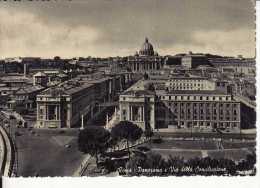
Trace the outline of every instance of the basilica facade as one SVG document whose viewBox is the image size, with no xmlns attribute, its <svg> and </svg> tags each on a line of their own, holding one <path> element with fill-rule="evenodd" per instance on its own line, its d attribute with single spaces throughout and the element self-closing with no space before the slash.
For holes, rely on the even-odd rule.
<svg viewBox="0 0 260 188">
<path fill-rule="evenodd" d="M 163 67 L 164 63 L 164 59 L 163 57 L 158 55 L 158 53 L 154 51 L 153 45 L 149 42 L 148 38 L 145 38 L 145 41 L 142 46 L 140 50 L 133 56 L 129 56 L 127 57 L 127 61 L 126 63 L 128 68 L 133 72 L 137 73 L 154 72 L 161 69 Z"/>
</svg>

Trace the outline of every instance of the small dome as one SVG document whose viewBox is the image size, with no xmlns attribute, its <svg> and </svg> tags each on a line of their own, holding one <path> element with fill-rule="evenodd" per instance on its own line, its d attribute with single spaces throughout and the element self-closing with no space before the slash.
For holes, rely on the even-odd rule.
<svg viewBox="0 0 260 188">
<path fill-rule="evenodd" d="M 154 54 L 154 52 L 153 47 L 151 43 L 149 43 L 148 38 L 145 38 L 145 41 L 143 45 L 142 46 L 141 50 L 139 52 L 140 55 L 149 56 L 153 56 Z"/>
</svg>

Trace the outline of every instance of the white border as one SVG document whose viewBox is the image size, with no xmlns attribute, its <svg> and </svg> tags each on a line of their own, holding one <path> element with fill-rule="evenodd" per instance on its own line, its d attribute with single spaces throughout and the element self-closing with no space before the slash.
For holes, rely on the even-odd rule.
<svg viewBox="0 0 260 188">
<path fill-rule="evenodd" d="M 95 188 L 100 187 L 105 188 L 109 187 L 118 188 L 122 188 L 150 187 L 148 188 L 155 187 L 174 187 L 183 188 L 187 187 L 194 188 L 200 188 L 204 187 L 211 188 L 221 188 L 225 187 L 232 188 L 260 188 L 260 181 L 259 162 L 260 158 L 259 147 L 259 134 L 257 137 L 257 175 L 254 177 L 154 177 L 150 178 L 142 177 L 122 178 L 124 177 L 104 178 L 99 177 L 97 178 L 90 178 L 86 177 L 82 178 L 10 178 L 3 178 L 3 188 L 17 188 L 15 187 L 23 188 L 37 187 L 38 188 L 47 188 L 62 187 L 69 188 L 73 187 L 77 188 L 84 187 L 93 187 Z M 257 32 L 256 30 L 257 42 L 256 56 L 257 74 L 257 111 L 260 112 L 259 100 L 260 84 L 259 86 L 260 76 L 258 71 L 259 69 L 260 56 L 259 58 L 260 51 L 259 49 L 260 43 L 259 39 L 260 37 L 260 2 L 256 2 L 256 24 Z M 257 127 L 258 125 L 260 116 L 258 112 L 257 115 Z"/>
</svg>

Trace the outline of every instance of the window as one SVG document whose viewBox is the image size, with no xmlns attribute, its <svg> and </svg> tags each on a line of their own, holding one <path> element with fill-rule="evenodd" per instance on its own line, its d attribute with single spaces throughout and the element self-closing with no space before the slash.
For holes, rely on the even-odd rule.
<svg viewBox="0 0 260 188">
<path fill-rule="evenodd" d="M 43 109 L 40 109 L 39 113 L 42 114 L 43 114 Z"/>
<path fill-rule="evenodd" d="M 56 109 L 56 106 L 54 105 L 49 105 L 48 108 L 48 120 L 55 120 L 56 118 L 56 111 L 55 113 Z"/>
<path fill-rule="evenodd" d="M 230 128 L 230 123 L 226 123 L 226 127 L 229 128 Z"/>
<path fill-rule="evenodd" d="M 140 119 L 139 108 L 135 106 L 132 106 L 132 120 L 135 121 L 139 121 Z"/>
</svg>

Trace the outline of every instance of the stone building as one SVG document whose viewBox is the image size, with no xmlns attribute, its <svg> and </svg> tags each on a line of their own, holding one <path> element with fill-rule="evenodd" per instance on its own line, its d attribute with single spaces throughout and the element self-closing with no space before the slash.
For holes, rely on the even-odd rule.
<svg viewBox="0 0 260 188">
<path fill-rule="evenodd" d="M 213 130 L 217 128 L 225 129 L 229 131 L 238 131 L 240 127 L 240 103 L 234 100 L 232 96 L 228 94 L 216 90 L 210 91 L 202 90 L 192 91 L 178 90 L 174 90 L 170 92 L 159 91 L 157 94 L 159 100 L 158 100 L 156 112 L 157 116 L 156 120 L 157 128 L 191 128 L 195 128 L 207 130 Z"/>
<path fill-rule="evenodd" d="M 84 121 L 85 123 L 92 119 L 100 112 L 104 110 L 103 103 L 107 103 L 111 102 L 115 100 L 119 92 L 122 90 L 125 79 L 121 78 L 125 75 L 117 75 L 112 77 L 101 75 L 81 75 L 73 79 L 60 84 L 59 86 L 52 87 L 45 90 L 38 95 L 37 96 L 37 120 L 36 127 L 43 128 L 53 127 L 56 128 L 64 128 L 79 127 L 80 125 L 81 118 L 84 117 Z"/>
<path fill-rule="evenodd" d="M 191 69 L 191 68 L 195 68 L 201 65 L 206 65 L 210 64 L 208 62 L 208 58 L 203 54 L 195 54 L 191 52 L 189 52 L 189 54 L 184 55 L 181 60 L 181 65 L 184 67 Z"/>
<path fill-rule="evenodd" d="M 126 64 L 127 67 L 133 72 L 141 73 L 148 72 L 156 71 L 160 69 L 164 66 L 164 59 L 163 57 L 158 55 L 158 53 L 154 51 L 153 45 L 148 41 L 148 38 L 146 38 L 140 50 L 133 56 L 131 56 L 127 57 Z"/>
<path fill-rule="evenodd" d="M 131 88 L 120 95 L 119 103 L 120 113 L 120 121 L 130 121 L 136 124 L 140 127 L 145 130 L 145 128 L 149 126 L 153 129 L 155 128 L 155 99 L 156 101 L 155 93 L 156 92 L 144 89 L 133 89 Z"/>
<path fill-rule="evenodd" d="M 209 60 L 210 64 L 211 64 L 218 69 L 218 71 L 222 73 L 235 74 L 241 74 L 245 76 L 254 77 L 256 76 L 256 63 L 254 58 L 237 58 L 229 57 L 225 58 L 221 57 L 223 58 L 209 58 Z"/>
<path fill-rule="evenodd" d="M 177 89 L 166 90 L 162 88 L 160 89 L 154 89 L 157 87 L 151 87 L 154 85 L 153 80 L 142 80 L 120 95 L 120 120 L 126 120 L 131 121 L 144 129 L 145 127 L 150 125 L 154 129 L 166 129 L 173 130 L 184 129 L 182 130 L 196 129 L 200 131 L 213 131 L 217 128 L 232 132 L 236 132 L 240 130 L 240 102 L 234 100 L 233 96 L 225 91 L 215 89 L 214 87 L 200 90 L 196 86 L 189 90 Z"/>
<path fill-rule="evenodd" d="M 216 89 L 216 85 L 214 81 L 204 77 L 173 77 L 169 79 L 168 79 L 165 84 L 166 88 L 170 91 L 171 90 L 214 90 Z"/>
<path fill-rule="evenodd" d="M 33 75 L 33 85 L 40 85 L 44 87 L 45 87 L 47 86 L 48 78 L 46 74 L 42 72 L 39 72 Z"/>
</svg>

